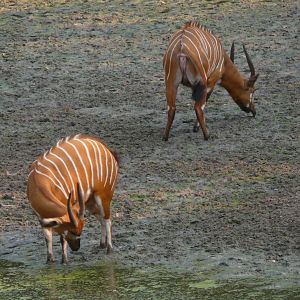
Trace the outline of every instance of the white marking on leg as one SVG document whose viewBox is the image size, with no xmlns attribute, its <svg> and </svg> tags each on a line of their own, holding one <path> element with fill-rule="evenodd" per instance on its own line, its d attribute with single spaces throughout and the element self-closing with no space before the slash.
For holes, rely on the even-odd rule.
<svg viewBox="0 0 300 300">
<path fill-rule="evenodd" d="M 50 226 L 53 228 L 55 228 L 64 223 L 62 221 L 60 218 L 45 218 L 41 219 L 40 217 L 40 221 L 43 226 L 47 227 L 47 225 L 53 223 L 51 222 L 55 222 L 58 223 L 54 226 Z M 61 203 L 56 204 L 60 206 L 64 208 L 66 207 Z"/>
<path fill-rule="evenodd" d="M 43 232 L 45 236 L 47 249 L 47 260 L 49 261 L 53 260 L 53 248 L 52 233 L 52 229 L 50 228 L 42 228 Z"/>
<path fill-rule="evenodd" d="M 105 219 L 105 221 L 106 235 L 108 247 L 112 248 L 112 235 L 111 228 L 112 224 L 110 219 Z"/>
<path fill-rule="evenodd" d="M 205 107 L 206 103 L 204 103 L 201 107 L 202 112 L 203 111 Z"/>
<path fill-rule="evenodd" d="M 104 245 L 106 244 L 106 226 L 104 220 L 104 211 L 101 198 L 99 196 L 95 195 L 94 196 L 95 202 L 97 206 L 98 207 L 100 212 L 99 214 L 99 218 L 98 218 L 101 224 L 101 244 Z"/>
<path fill-rule="evenodd" d="M 97 195 L 94 195 L 95 202 L 98 208 L 99 208 L 100 214 L 103 218 L 104 215 L 104 211 L 101 198 Z"/>
<path fill-rule="evenodd" d="M 68 244 L 65 238 L 64 234 L 63 233 L 60 237 L 61 244 L 62 248 L 62 263 L 67 263 L 67 248 Z"/>
</svg>

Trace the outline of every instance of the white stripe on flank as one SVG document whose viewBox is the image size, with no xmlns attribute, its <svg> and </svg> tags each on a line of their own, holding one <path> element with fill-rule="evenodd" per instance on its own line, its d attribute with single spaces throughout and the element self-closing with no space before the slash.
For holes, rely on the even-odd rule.
<svg viewBox="0 0 300 300">
<path fill-rule="evenodd" d="M 34 170 L 35 172 L 35 169 L 32 169 L 28 175 L 28 179 L 30 177 Z"/>
<path fill-rule="evenodd" d="M 217 51 L 216 64 L 216 68 L 214 69 L 218 69 L 218 67 L 221 62 L 221 46 L 216 37 L 213 36 L 214 39 L 216 44 Z"/>
<path fill-rule="evenodd" d="M 171 67 L 171 63 L 174 50 L 177 46 L 178 44 L 181 40 L 181 36 L 179 35 L 172 43 L 173 45 L 173 43 L 177 38 L 177 40 L 173 48 L 172 49 L 169 62 L 168 70 L 167 81 L 170 75 Z"/>
<path fill-rule="evenodd" d="M 48 175 L 43 173 L 40 171 L 36 169 L 34 170 L 39 174 L 44 176 L 50 180 L 54 185 L 55 186 L 60 190 L 61 190 L 61 191 L 65 196 L 65 194 L 61 187 L 55 183 L 53 179 L 49 176 Z"/>
<path fill-rule="evenodd" d="M 204 32 L 199 30 L 198 32 L 195 27 L 195 32 L 198 34 L 199 38 L 204 46 L 204 47 L 206 51 L 207 57 L 209 53 L 208 51 L 208 47 L 209 45 L 205 36 Z"/>
<path fill-rule="evenodd" d="M 219 59 L 217 67 L 217 69 L 220 69 L 221 64 L 222 66 L 223 60 L 223 59 L 221 60 L 222 51 L 222 47 L 220 43 L 219 46 Z M 224 58 L 224 56 L 222 57 Z"/>
<path fill-rule="evenodd" d="M 51 148 L 49 152 L 50 155 L 52 155 L 61 161 L 66 169 L 72 184 L 72 188 L 74 192 L 75 191 L 75 187 L 74 184 L 73 179 L 67 166 L 65 162 L 62 158 L 55 154 L 51 152 L 52 148 Z"/>
<path fill-rule="evenodd" d="M 199 57 L 200 61 L 203 71 L 205 78 L 206 81 L 207 79 L 207 78 L 205 70 L 202 64 L 202 63 L 199 52 L 198 52 L 197 48 L 195 49 L 197 50 Z M 188 51 L 192 53 L 192 50 L 186 45 L 188 44 L 183 43 L 183 47 L 184 45 L 188 50 Z"/>
<path fill-rule="evenodd" d="M 213 36 L 214 40 L 215 40 L 216 52 L 216 59 L 215 68 L 216 70 L 219 63 L 220 59 L 219 47 L 217 39 Z"/>
<path fill-rule="evenodd" d="M 210 72 L 213 72 L 215 65 L 214 67 L 215 62 L 214 64 L 215 60 L 216 52 L 213 38 L 210 36 L 211 40 L 210 39 L 212 49 L 211 62 L 211 68 Z"/>
<path fill-rule="evenodd" d="M 59 146 L 57 146 L 57 148 L 64 152 L 70 161 L 73 166 L 74 169 L 77 176 L 78 181 L 80 185 L 82 193 L 84 194 L 84 192 L 81 180 L 76 166 L 72 158 L 68 152 L 63 148 Z M 72 190 L 75 191 L 75 188 Z M 69 143 L 68 141 L 67 143 Z"/>
<path fill-rule="evenodd" d="M 91 187 L 93 190 L 94 186 L 94 175 L 93 166 L 90 155 L 88 148 L 84 141 L 80 140 L 81 139 L 74 138 L 74 140 L 79 141 L 84 147 L 88 158 L 89 164 L 90 162 L 91 176 Z"/>
<path fill-rule="evenodd" d="M 61 139 L 57 142 L 56 146 L 60 146 L 59 145 L 63 140 L 63 138 Z M 68 138 L 69 137 L 65 138 L 68 139 Z"/>
<path fill-rule="evenodd" d="M 116 160 L 114 158 L 115 170 L 115 177 L 112 185 L 111 186 L 111 191 L 115 185 L 116 179 L 117 179 L 118 165 Z"/>
<path fill-rule="evenodd" d="M 187 36 L 185 36 L 190 42 L 194 47 L 196 50 L 197 51 L 200 63 L 205 77 L 205 82 L 207 79 L 206 71 L 205 70 L 202 62 L 200 53 L 198 49 L 192 40 Z"/>
<path fill-rule="evenodd" d="M 40 162 L 37 162 L 37 165 L 42 167 L 48 170 L 56 180 L 59 184 L 59 186 L 60 186 L 63 193 L 66 199 L 68 199 L 68 196 L 61 182 L 56 176 L 51 169 Z"/>
<path fill-rule="evenodd" d="M 111 152 L 109 151 L 108 151 L 110 155 L 111 161 L 110 159 L 111 163 L 110 178 L 109 183 L 111 186 L 112 177 L 114 169 L 114 162 L 113 164 L 114 158 Z"/>
<path fill-rule="evenodd" d="M 85 173 L 87 185 L 87 189 L 91 188 L 90 187 L 88 176 L 87 172 L 86 167 L 80 154 L 76 146 L 77 145 L 75 145 L 71 142 L 72 140 L 71 141 L 67 141 L 66 143 L 72 146 L 75 151 L 76 152 L 79 159 L 83 167 Z M 80 181 L 80 185 L 82 184 Z M 82 186 L 82 190 L 83 192 L 83 188 Z M 77 168 L 76 171 L 77 173 Z M 79 178 L 79 173 L 78 176 Z"/>
<path fill-rule="evenodd" d="M 100 181 L 102 177 L 100 177 L 100 173 L 101 161 L 101 154 L 96 141 L 92 140 L 88 140 L 93 144 L 91 145 L 94 145 L 95 152 L 95 156 L 97 171 L 97 177 L 98 181 L 100 178 Z M 98 151 L 98 157 L 97 155 L 96 151 L 97 153 Z"/>
<path fill-rule="evenodd" d="M 176 39 L 177 41 L 178 37 L 181 37 L 182 31 L 183 30 L 179 31 L 173 35 L 172 39 L 165 53 L 164 67 L 166 66 L 167 56 L 168 54 L 170 49 L 175 41 Z"/>
<path fill-rule="evenodd" d="M 68 195 L 70 193 L 70 189 L 68 185 L 66 180 L 62 174 L 60 170 L 56 164 L 56 163 L 51 160 L 47 157 L 46 158 L 46 154 L 44 154 L 43 158 L 47 161 L 51 163 L 55 168 L 58 173 L 63 180 L 68 191 Z M 49 152 L 51 155 L 50 151 Z"/>
<path fill-rule="evenodd" d="M 195 34 L 195 38 L 199 43 L 199 47 L 200 45 L 201 49 L 205 55 L 208 61 L 208 49 L 206 41 L 205 42 L 202 35 L 202 31 L 201 34 L 195 29 L 197 28 L 192 28 L 193 30 L 193 34 Z"/>
<path fill-rule="evenodd" d="M 187 30 L 185 32 L 189 33 L 193 36 L 196 41 L 198 41 L 199 45 L 200 43 L 200 41 L 197 36 L 193 33 Z M 201 47 L 202 52 L 204 55 L 206 59 L 208 65 L 209 65 L 209 61 L 205 51 L 203 48 L 203 44 L 201 42 L 202 46 L 202 49 Z"/>
<path fill-rule="evenodd" d="M 99 168 L 97 156 L 96 148 L 93 142 L 93 140 L 87 139 L 86 138 L 87 143 L 88 141 L 92 147 L 94 151 L 95 162 L 96 166 L 97 174 L 97 178 L 99 181 Z"/>
<path fill-rule="evenodd" d="M 207 38 L 204 32 L 197 28 L 195 28 L 195 30 L 198 34 L 202 36 L 202 38 L 204 41 L 204 43 L 207 47 L 207 53 L 209 57 L 209 61 L 211 58 L 211 56 L 212 52 L 210 43 Z"/>
<path fill-rule="evenodd" d="M 105 154 L 106 168 L 106 178 L 105 180 L 104 187 L 106 186 L 108 178 L 108 158 L 106 148 L 101 144 L 100 144 Z"/>
<path fill-rule="evenodd" d="M 204 32 L 199 29 L 197 31 L 202 37 L 204 41 L 205 45 L 207 45 L 207 50 L 208 56 L 207 56 L 209 60 L 209 66 L 207 74 L 208 78 L 209 77 L 211 73 L 212 63 L 212 57 L 213 53 L 212 46 L 210 42 L 206 36 L 205 32 Z"/>
<path fill-rule="evenodd" d="M 103 172 L 102 157 L 101 153 L 98 143 L 101 145 L 101 143 L 94 141 L 93 141 L 95 144 L 97 148 L 99 157 L 99 167 L 101 171 L 100 174 L 100 182 L 102 182 L 103 178 Z"/>
<path fill-rule="evenodd" d="M 224 61 L 224 56 L 223 54 L 222 62 L 220 68 L 220 72 L 223 67 Z"/>
</svg>

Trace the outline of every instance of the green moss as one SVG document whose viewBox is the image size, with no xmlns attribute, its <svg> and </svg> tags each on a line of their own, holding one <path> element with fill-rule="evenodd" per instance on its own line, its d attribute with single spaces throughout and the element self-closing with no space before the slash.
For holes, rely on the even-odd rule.
<svg viewBox="0 0 300 300">
<path fill-rule="evenodd" d="M 194 288 L 202 289 L 215 288 L 221 285 L 219 284 L 217 284 L 216 281 L 208 279 L 200 282 L 191 283 L 190 282 L 189 287 Z"/>
</svg>

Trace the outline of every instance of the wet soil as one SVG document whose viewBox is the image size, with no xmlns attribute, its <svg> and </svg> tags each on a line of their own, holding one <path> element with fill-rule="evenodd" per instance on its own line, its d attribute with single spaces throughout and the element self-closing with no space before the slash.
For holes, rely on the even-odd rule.
<svg viewBox="0 0 300 300">
<path fill-rule="evenodd" d="M 299 219 L 300 215 L 299 160 L 300 139 L 299 96 L 299 9 L 295 1 L 241 1 L 237 4 L 229 1 L 133 1 L 121 4 L 117 1 L 57 1 L 53 3 L 41 1 L 4 1 L 0 5 L 0 144 L 0 259 L 23 262 L 27 265 L 43 264 L 46 258 L 44 240 L 26 197 L 26 183 L 29 165 L 39 155 L 67 135 L 83 133 L 96 135 L 117 152 L 121 160 L 120 176 L 112 206 L 114 253 L 108 257 L 99 248 L 99 226 L 93 218 L 87 214 L 87 224 L 83 234 L 83 244 L 79 253 L 69 254 L 71 264 L 112 260 L 127 266 L 163 265 L 173 268 L 194 270 L 197 261 L 220 267 L 225 277 L 244 276 L 285 276 L 293 278 L 293 283 L 299 282 Z M 169 142 L 161 141 L 167 117 L 162 64 L 162 58 L 170 37 L 175 30 L 191 19 L 199 20 L 221 38 L 225 47 L 229 50 L 232 40 L 236 42 L 236 64 L 247 77 L 249 72 L 241 47 L 244 42 L 260 75 L 255 96 L 257 116 L 252 118 L 240 110 L 225 91 L 218 87 L 209 100 L 206 110 L 206 117 L 211 136 L 210 141 L 204 141 L 201 132 L 194 133 L 192 129 L 195 117 L 189 89 L 181 87 L 177 98 L 177 111 Z M 58 238 L 54 254 L 60 259 L 60 249 Z"/>
</svg>

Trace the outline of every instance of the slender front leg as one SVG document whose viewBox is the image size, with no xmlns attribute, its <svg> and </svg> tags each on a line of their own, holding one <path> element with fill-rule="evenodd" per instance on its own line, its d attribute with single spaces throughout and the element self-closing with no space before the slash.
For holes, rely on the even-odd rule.
<svg viewBox="0 0 300 300">
<path fill-rule="evenodd" d="M 101 235 L 100 248 L 107 248 L 107 239 L 106 228 L 106 224 L 104 219 L 102 215 L 100 218 L 101 226 Z"/>
<path fill-rule="evenodd" d="M 169 83 L 166 84 L 166 95 L 168 107 L 168 119 L 164 135 L 163 139 L 166 141 L 168 140 L 171 127 L 175 116 L 176 108 L 176 97 L 178 86 L 179 85 L 175 86 L 174 87 L 173 82 Z"/>
<path fill-rule="evenodd" d="M 62 264 L 66 264 L 68 262 L 67 255 L 67 245 L 68 245 L 66 240 L 64 234 L 61 234 L 60 236 L 60 240 L 62 248 L 62 258 L 61 262 Z"/>
<path fill-rule="evenodd" d="M 44 232 L 47 248 L 47 259 L 46 263 L 53 263 L 55 260 L 53 254 L 53 250 L 52 233 L 52 229 L 50 228 L 42 228 L 43 232 Z"/>
<path fill-rule="evenodd" d="M 111 253 L 112 251 L 112 223 L 110 218 L 106 219 L 105 220 L 106 235 L 107 247 L 107 254 Z"/>
<path fill-rule="evenodd" d="M 110 253 L 112 249 L 112 238 L 111 231 L 112 231 L 111 227 L 110 214 L 110 210 L 109 206 L 104 209 L 103 206 L 101 198 L 96 195 L 94 196 L 95 202 L 99 210 L 99 215 L 97 215 L 97 217 L 101 224 L 101 235 L 100 248 L 107 248 L 107 253 Z M 105 216 L 108 219 L 104 219 Z"/>
<path fill-rule="evenodd" d="M 208 130 L 206 126 L 205 116 L 203 111 L 206 103 L 207 92 L 206 87 L 203 87 L 202 89 L 201 87 L 201 91 L 199 95 L 199 99 L 195 100 L 195 104 L 194 107 L 196 114 L 198 122 L 199 123 L 202 130 L 203 134 L 205 140 L 208 140 L 209 136 L 209 134 Z"/>
</svg>

